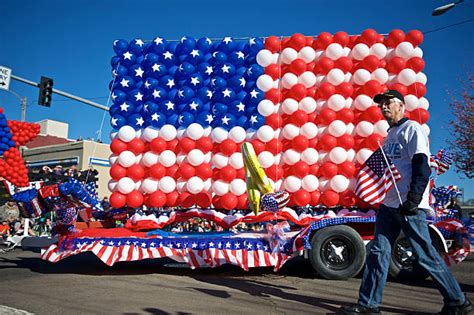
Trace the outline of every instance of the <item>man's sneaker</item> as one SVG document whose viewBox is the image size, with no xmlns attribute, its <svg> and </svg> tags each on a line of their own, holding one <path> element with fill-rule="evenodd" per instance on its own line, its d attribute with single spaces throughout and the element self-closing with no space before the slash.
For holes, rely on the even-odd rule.
<svg viewBox="0 0 474 315">
<path fill-rule="evenodd" d="M 379 308 L 371 308 L 363 306 L 359 304 L 354 304 L 347 307 L 341 307 L 338 312 L 337 314 L 346 315 L 355 315 L 359 314 L 372 315 L 377 315 L 381 314 Z"/>
<path fill-rule="evenodd" d="M 439 314 L 442 315 L 474 315 L 474 307 L 467 297 L 463 305 L 454 306 L 444 305 L 444 306 Z"/>
</svg>

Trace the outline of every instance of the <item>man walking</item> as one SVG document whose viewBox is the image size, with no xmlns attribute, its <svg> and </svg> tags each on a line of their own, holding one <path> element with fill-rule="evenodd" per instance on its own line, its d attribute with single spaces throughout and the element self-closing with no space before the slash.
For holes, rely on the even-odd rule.
<svg viewBox="0 0 474 315">
<path fill-rule="evenodd" d="M 459 285 L 436 250 L 432 245 L 426 220 L 426 212 L 428 208 L 430 167 L 429 162 L 430 153 L 428 139 L 418 123 L 403 117 L 405 108 L 403 95 L 395 90 L 389 90 L 374 97 L 374 102 L 377 103 L 389 125 L 388 133 L 383 145 L 383 150 L 397 168 L 401 176 L 401 180 L 387 192 L 386 198 L 378 210 L 374 238 L 367 260 L 359 293 L 358 303 L 350 306 L 341 308 L 339 314 L 381 314 L 379 307 L 382 301 L 382 296 L 387 277 L 391 257 L 392 247 L 402 229 L 412 247 L 420 265 L 425 268 L 437 285 L 444 298 L 444 306 L 439 314 L 474 314 L 473 307 L 461 290 Z"/>
</svg>

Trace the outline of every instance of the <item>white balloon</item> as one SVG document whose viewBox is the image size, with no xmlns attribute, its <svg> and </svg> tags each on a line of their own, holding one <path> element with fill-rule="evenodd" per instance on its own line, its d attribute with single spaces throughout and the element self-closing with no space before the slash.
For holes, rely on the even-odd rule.
<svg viewBox="0 0 474 315">
<path fill-rule="evenodd" d="M 299 135 L 299 127 L 298 127 L 295 125 L 290 123 L 288 124 L 287 124 L 283 127 L 282 132 L 283 137 L 288 140 L 292 140 L 294 138 Z"/>
<path fill-rule="evenodd" d="M 416 73 L 411 69 L 406 68 L 401 71 L 400 72 L 397 76 L 397 81 L 404 85 L 408 86 L 416 82 Z"/>
<path fill-rule="evenodd" d="M 299 58 L 303 60 L 307 63 L 313 62 L 314 61 L 316 57 L 316 53 L 314 49 L 313 48 L 309 46 L 304 46 L 298 53 L 298 58 Z"/>
<path fill-rule="evenodd" d="M 301 135 L 305 136 L 307 139 L 311 139 L 317 136 L 318 134 L 318 128 L 315 124 L 311 122 L 307 122 L 302 126 L 301 127 L 300 131 Z"/>
<path fill-rule="evenodd" d="M 318 134 L 320 135 L 324 135 L 328 133 L 327 126 L 323 125 L 320 125 L 318 128 Z"/>
<path fill-rule="evenodd" d="M 419 99 L 414 95 L 409 94 L 404 97 L 406 110 L 411 111 L 419 107 Z"/>
<path fill-rule="evenodd" d="M 426 85 L 427 81 L 427 76 L 422 72 L 420 72 L 416 74 L 416 82 L 422 83 L 422 84 Z"/>
<path fill-rule="evenodd" d="M 204 161 L 204 155 L 202 151 L 198 149 L 192 149 L 188 154 L 187 159 L 189 164 L 193 165 L 191 166 L 196 166 L 201 165 Z"/>
<path fill-rule="evenodd" d="M 380 120 L 374 124 L 374 128 L 376 133 L 384 137 L 386 137 L 388 133 L 389 124 L 388 123 L 386 120 Z"/>
<path fill-rule="evenodd" d="M 284 74 L 281 81 L 283 88 L 288 89 L 289 89 L 293 86 L 298 83 L 298 77 L 294 74 L 290 72 L 289 72 L 285 74 Z"/>
<path fill-rule="evenodd" d="M 287 176 L 289 177 L 285 178 L 284 183 L 285 190 L 286 190 L 291 193 L 298 191 L 301 187 L 301 183 L 302 184 L 300 179 L 294 176 Z"/>
<path fill-rule="evenodd" d="M 117 190 L 118 181 L 117 181 L 110 179 L 108 183 L 108 187 L 109 191 L 113 192 Z"/>
<path fill-rule="evenodd" d="M 358 135 L 362 137 L 367 137 L 372 134 L 373 134 L 375 129 L 373 124 L 367 121 L 360 121 L 356 126 L 355 130 L 357 134 Z"/>
<path fill-rule="evenodd" d="M 210 163 L 212 158 L 212 152 L 206 152 L 208 153 L 204 154 L 204 163 Z"/>
<path fill-rule="evenodd" d="M 344 78 L 344 82 L 350 82 L 352 78 L 352 74 L 349 72 L 347 73 L 346 73 Z"/>
<path fill-rule="evenodd" d="M 176 191 L 177 189 L 178 193 L 182 193 L 188 190 L 187 189 L 186 187 L 187 181 L 183 180 L 178 180 L 176 184 Z"/>
<path fill-rule="evenodd" d="M 263 151 L 258 155 L 258 159 L 260 163 L 263 168 L 267 168 L 275 164 L 275 158 L 273 154 L 271 152 L 267 151 Z"/>
<path fill-rule="evenodd" d="M 176 155 L 173 151 L 169 150 L 162 151 L 159 157 L 159 161 L 163 166 L 168 167 L 169 167 L 175 164 L 176 162 Z"/>
<path fill-rule="evenodd" d="M 165 193 L 169 193 L 175 190 L 176 188 L 176 182 L 172 177 L 168 176 L 165 176 L 161 178 L 159 182 L 159 187 L 161 191 Z"/>
<path fill-rule="evenodd" d="M 230 184 L 230 192 L 235 195 L 238 196 L 243 195 L 246 191 L 246 184 L 244 180 L 240 179 L 234 179 Z"/>
<path fill-rule="evenodd" d="M 260 141 L 264 142 L 268 142 L 274 138 L 275 133 L 272 127 L 271 127 L 267 125 L 263 125 L 265 126 L 261 126 L 257 131 L 257 136 Z"/>
<path fill-rule="evenodd" d="M 207 137 L 211 135 L 212 129 L 212 128 L 213 127 L 209 126 L 205 128 L 204 127 L 204 132 L 203 136 Z"/>
<path fill-rule="evenodd" d="M 313 72 L 307 71 L 305 72 L 303 72 L 298 78 L 298 83 L 304 84 L 303 85 L 307 88 L 309 88 L 315 86 L 316 82 L 316 76 Z"/>
<path fill-rule="evenodd" d="M 129 167 L 136 163 L 136 158 L 135 154 L 130 151 L 124 151 L 120 153 L 117 160 L 120 165 L 124 167 Z"/>
<path fill-rule="evenodd" d="M 177 135 L 177 131 L 175 127 L 173 125 L 167 124 L 160 129 L 159 133 L 160 137 L 164 139 L 165 141 L 169 141 L 175 139 Z"/>
<path fill-rule="evenodd" d="M 345 99 L 342 95 L 338 94 L 332 94 L 334 95 L 330 96 L 327 102 L 329 108 L 335 111 L 338 111 L 345 107 Z"/>
<path fill-rule="evenodd" d="M 186 185 L 187 190 L 192 194 L 196 194 L 202 191 L 204 187 L 204 183 L 202 179 L 201 178 L 197 176 L 192 176 L 188 181 Z"/>
<path fill-rule="evenodd" d="M 272 52 L 266 49 L 265 49 L 258 51 L 256 58 L 258 64 L 263 67 L 266 67 L 272 64 L 273 59 L 273 55 Z"/>
<path fill-rule="evenodd" d="M 359 94 L 355 99 L 353 103 L 354 107 L 358 110 L 363 111 L 372 106 L 373 102 L 372 98 L 367 95 L 363 94 Z"/>
<path fill-rule="evenodd" d="M 338 193 L 340 193 L 348 189 L 349 185 L 349 179 L 342 175 L 335 175 L 330 181 L 330 185 L 331 189 Z"/>
<path fill-rule="evenodd" d="M 185 162 L 187 155 L 185 154 L 178 154 L 176 158 L 176 163 L 180 165 L 181 164 L 184 162 Z"/>
<path fill-rule="evenodd" d="M 270 63 L 275 64 L 279 64 L 280 56 L 280 54 L 278 53 L 273 53 L 272 58 L 272 62 Z"/>
<path fill-rule="evenodd" d="M 415 49 L 414 47 L 413 57 L 418 57 L 422 58 L 423 56 L 423 52 L 421 48 L 420 47 L 416 47 Z"/>
<path fill-rule="evenodd" d="M 321 83 L 325 81 L 325 77 L 327 76 L 320 74 L 318 74 L 314 77 L 316 78 L 316 82 L 315 86 L 318 87 L 319 87 Z"/>
<path fill-rule="evenodd" d="M 281 111 L 286 114 L 290 115 L 296 111 L 297 111 L 299 106 L 298 102 L 294 99 L 290 98 L 286 98 L 281 104 Z"/>
<path fill-rule="evenodd" d="M 348 47 L 344 47 L 343 50 L 343 55 L 344 57 L 348 57 L 351 51 L 352 50 Z"/>
<path fill-rule="evenodd" d="M 272 101 L 268 100 L 269 99 L 265 99 L 261 101 L 260 101 L 257 107 L 258 112 L 263 116 L 265 117 L 269 116 L 274 113 L 275 106 Z"/>
<path fill-rule="evenodd" d="M 236 152 L 232 154 L 229 159 L 229 163 L 233 168 L 238 169 L 243 168 L 244 166 L 242 153 L 238 152 Z"/>
<path fill-rule="evenodd" d="M 426 136 L 427 137 L 428 137 L 430 133 L 430 129 L 428 125 L 426 124 L 424 124 L 421 126 L 423 131 Z"/>
<path fill-rule="evenodd" d="M 395 55 L 405 59 L 408 59 L 412 57 L 414 53 L 414 48 L 411 42 L 400 42 L 395 49 Z"/>
<path fill-rule="evenodd" d="M 159 159 L 159 155 L 149 151 L 145 153 L 144 154 L 142 160 L 143 161 L 141 161 L 144 166 L 150 167 L 153 165 L 158 163 Z"/>
<path fill-rule="evenodd" d="M 230 139 L 236 143 L 242 143 L 246 138 L 246 134 L 245 129 L 239 126 L 235 126 L 237 127 L 233 127 L 229 132 L 229 139 Z"/>
<path fill-rule="evenodd" d="M 178 127 L 177 130 L 177 139 L 181 139 L 185 137 L 186 135 L 187 137 L 187 128 L 182 127 Z"/>
<path fill-rule="evenodd" d="M 359 150 L 356 155 L 356 159 L 359 164 L 363 164 L 372 154 L 374 152 L 369 149 L 364 148 L 360 150 Z"/>
<path fill-rule="evenodd" d="M 372 72 L 371 77 L 372 79 L 377 81 L 381 84 L 385 84 L 388 80 L 389 76 L 388 72 L 383 68 L 379 68 Z"/>
<path fill-rule="evenodd" d="M 427 110 L 429 109 L 429 102 L 426 98 L 422 97 L 419 100 L 419 108 L 421 108 Z"/>
<path fill-rule="evenodd" d="M 142 137 L 142 133 L 143 133 L 142 129 L 139 129 L 135 131 L 135 136 L 136 138 L 140 138 Z"/>
<path fill-rule="evenodd" d="M 326 49 L 325 53 L 326 57 L 327 57 L 333 60 L 336 60 L 343 56 L 344 52 L 343 48 L 340 44 L 336 43 L 331 43 Z"/>
<path fill-rule="evenodd" d="M 321 151 L 319 154 L 319 160 L 318 158 L 319 163 L 323 163 L 329 161 L 329 153 L 324 151 Z"/>
<path fill-rule="evenodd" d="M 366 44 L 360 43 L 356 45 L 355 45 L 352 50 L 351 53 L 353 58 L 357 60 L 362 60 L 370 54 L 370 50 L 368 46 Z"/>
<path fill-rule="evenodd" d="M 118 155 L 112 154 L 111 156 L 110 154 L 109 161 L 110 165 L 112 165 L 116 164 L 118 159 Z"/>
<path fill-rule="evenodd" d="M 126 125 L 124 126 L 123 126 L 119 129 L 118 134 L 119 139 L 125 142 L 129 142 L 135 138 L 136 134 L 135 130 L 133 127 Z"/>
<path fill-rule="evenodd" d="M 280 56 L 281 62 L 285 64 L 289 64 L 294 60 L 298 58 L 298 54 L 296 50 L 288 47 L 288 48 L 283 49 Z"/>
<path fill-rule="evenodd" d="M 374 55 L 380 59 L 384 59 L 387 54 L 387 48 L 384 44 L 380 43 L 375 43 L 377 44 L 372 45 L 370 49 L 370 54 Z"/>
<path fill-rule="evenodd" d="M 346 126 L 344 122 L 340 120 L 335 120 L 331 122 L 328 127 L 328 130 L 331 135 L 335 137 L 339 137 L 346 133 Z"/>
<path fill-rule="evenodd" d="M 349 97 L 345 100 L 344 105 L 344 107 L 349 109 L 350 108 L 352 107 L 353 99 L 350 97 Z"/>
<path fill-rule="evenodd" d="M 393 84 L 398 83 L 397 80 L 397 75 L 395 74 L 389 74 L 388 82 L 389 82 Z"/>
<path fill-rule="evenodd" d="M 347 151 L 347 159 L 346 161 L 350 162 L 354 162 L 355 160 L 356 153 L 354 149 L 350 149 L 348 150 Z"/>
<path fill-rule="evenodd" d="M 123 177 L 118 181 L 117 188 L 120 193 L 124 194 L 128 194 L 134 190 L 135 188 L 135 183 L 131 178 L 127 177 Z"/>
<path fill-rule="evenodd" d="M 204 181 L 203 190 L 209 192 L 211 192 L 212 182 L 211 178 L 208 179 Z"/>
<path fill-rule="evenodd" d="M 212 158 L 212 162 L 214 166 L 220 169 L 228 165 L 229 163 L 229 157 L 221 153 L 216 153 Z"/>
<path fill-rule="evenodd" d="M 286 164 L 290 165 L 294 165 L 295 163 L 299 162 L 302 156 L 302 154 L 293 149 L 290 149 L 286 151 L 285 152 L 283 155 L 283 160 Z"/>
<path fill-rule="evenodd" d="M 141 186 L 141 188 L 145 193 L 150 194 L 158 190 L 159 186 L 159 181 L 151 178 L 146 178 L 142 181 Z"/>
<path fill-rule="evenodd" d="M 222 180 L 216 180 L 212 185 L 213 192 L 217 195 L 221 196 L 227 194 L 229 191 L 230 185 Z"/>
<path fill-rule="evenodd" d="M 118 132 L 114 131 L 110 132 L 110 139 L 111 141 L 117 138 L 118 136 Z"/>
<path fill-rule="evenodd" d="M 204 136 L 204 130 L 202 126 L 203 125 L 201 125 L 197 123 L 192 123 L 187 127 L 186 132 L 187 136 L 193 140 L 197 140 Z"/>
<path fill-rule="evenodd" d="M 264 92 L 266 92 L 271 89 L 273 88 L 273 84 L 274 84 L 272 77 L 266 74 L 262 74 L 264 75 L 259 76 L 256 83 L 258 88 Z"/>
<path fill-rule="evenodd" d="M 354 133 L 355 127 L 353 123 L 348 123 L 346 126 L 346 134 L 353 135 L 354 135 Z"/>
<path fill-rule="evenodd" d="M 218 127 L 216 128 L 214 128 L 211 133 L 211 137 L 214 142 L 220 143 L 228 138 L 228 133 L 224 128 Z"/>
<path fill-rule="evenodd" d="M 320 49 L 316 50 L 315 51 L 315 56 L 316 54 L 315 61 L 316 61 L 322 57 L 324 56 L 325 51 Z"/>
<path fill-rule="evenodd" d="M 352 77 L 353 82 L 359 85 L 363 85 L 370 80 L 371 80 L 371 74 L 368 70 L 364 69 L 358 69 L 356 71 Z"/>
<path fill-rule="evenodd" d="M 344 73 L 341 69 L 337 68 L 332 68 L 328 73 L 326 77 L 326 80 L 333 85 L 337 86 L 338 85 L 344 82 L 345 78 L 345 74 Z"/>
<path fill-rule="evenodd" d="M 274 190 L 276 191 L 280 191 L 284 189 L 283 184 L 283 180 L 281 179 L 277 181 L 276 181 L 274 185 Z"/>
<path fill-rule="evenodd" d="M 140 191 L 141 183 L 140 179 L 138 182 L 135 182 L 134 189 Z"/>
<path fill-rule="evenodd" d="M 150 126 L 145 128 L 143 133 L 142 137 L 145 141 L 150 142 L 159 136 L 159 130 Z"/>
<path fill-rule="evenodd" d="M 301 154 L 301 160 L 305 162 L 309 165 L 312 165 L 318 162 L 319 156 L 318 152 L 316 149 L 312 148 L 306 148 Z"/>
<path fill-rule="evenodd" d="M 334 147 L 329 153 L 329 158 L 331 161 L 332 162 L 336 164 L 340 164 L 346 161 L 347 159 L 347 152 L 344 148 L 340 147 Z"/>
<path fill-rule="evenodd" d="M 304 97 L 299 103 L 299 104 L 298 108 L 304 111 L 309 114 L 314 112 L 316 109 L 316 105 L 317 107 L 316 101 L 311 97 Z"/>
<path fill-rule="evenodd" d="M 330 180 L 324 177 L 320 177 L 322 178 L 319 178 L 319 189 L 321 192 L 325 192 L 325 191 L 329 190 L 330 186 Z"/>
<path fill-rule="evenodd" d="M 319 188 L 319 182 L 318 178 L 314 175 L 309 174 L 311 175 L 306 175 L 302 180 L 302 188 L 307 191 L 310 192 L 312 192 Z"/>
</svg>

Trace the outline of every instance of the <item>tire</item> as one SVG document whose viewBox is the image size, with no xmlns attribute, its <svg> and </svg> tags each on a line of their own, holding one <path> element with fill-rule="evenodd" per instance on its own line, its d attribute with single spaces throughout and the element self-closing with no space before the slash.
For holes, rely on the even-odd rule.
<svg viewBox="0 0 474 315">
<path fill-rule="evenodd" d="M 396 241 L 393 247 L 389 270 L 389 274 L 394 278 L 400 281 L 405 282 L 418 281 L 427 279 L 429 276 L 425 269 L 418 264 L 417 259 L 413 252 L 411 245 L 407 239 L 401 234 Z"/>
<path fill-rule="evenodd" d="M 311 242 L 312 249 L 308 252 L 311 264 L 318 274 L 326 279 L 335 280 L 345 280 L 353 277 L 360 272 L 365 263 L 366 251 L 363 241 L 358 233 L 351 227 L 343 225 L 330 226 L 317 231 L 313 236 Z"/>
</svg>

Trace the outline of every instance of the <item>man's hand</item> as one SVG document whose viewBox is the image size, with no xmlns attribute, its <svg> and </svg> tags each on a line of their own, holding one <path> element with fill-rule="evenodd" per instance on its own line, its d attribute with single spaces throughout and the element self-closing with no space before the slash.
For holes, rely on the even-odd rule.
<svg viewBox="0 0 474 315">
<path fill-rule="evenodd" d="M 422 196 L 419 195 L 411 192 L 409 192 L 407 196 L 407 200 L 399 207 L 400 212 L 402 215 L 409 216 L 416 215 L 418 212 L 418 206 L 422 199 Z"/>
</svg>

